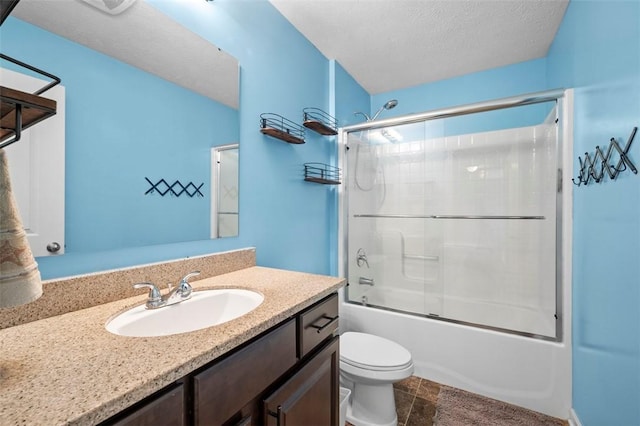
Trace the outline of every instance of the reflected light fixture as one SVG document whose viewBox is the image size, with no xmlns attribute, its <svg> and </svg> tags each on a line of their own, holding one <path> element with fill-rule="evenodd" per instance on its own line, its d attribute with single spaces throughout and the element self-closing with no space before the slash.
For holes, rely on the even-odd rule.
<svg viewBox="0 0 640 426">
<path fill-rule="evenodd" d="M 136 0 L 82 0 L 92 6 L 102 11 L 112 15 L 116 15 L 122 13 L 132 5 Z"/>
<path fill-rule="evenodd" d="M 34 301 L 42 295 L 42 285 L 39 271 L 28 242 L 27 236 L 20 219 L 15 199 L 11 187 L 7 160 L 5 150 L 0 148 L 0 308 L 20 305 Z"/>
</svg>

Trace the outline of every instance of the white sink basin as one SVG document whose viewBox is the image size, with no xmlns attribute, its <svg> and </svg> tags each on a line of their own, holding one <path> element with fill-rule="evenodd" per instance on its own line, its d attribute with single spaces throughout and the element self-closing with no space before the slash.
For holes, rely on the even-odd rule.
<svg viewBox="0 0 640 426">
<path fill-rule="evenodd" d="M 261 304 L 264 299 L 263 295 L 253 291 L 241 289 L 216 289 L 212 290 L 194 291 L 191 298 L 182 302 L 156 309 L 146 309 L 144 305 L 135 307 L 116 316 L 107 322 L 106 329 L 111 333 L 124 336 L 143 337 L 164 336 L 189 332 L 221 324 L 242 316 L 253 310 Z"/>
</svg>

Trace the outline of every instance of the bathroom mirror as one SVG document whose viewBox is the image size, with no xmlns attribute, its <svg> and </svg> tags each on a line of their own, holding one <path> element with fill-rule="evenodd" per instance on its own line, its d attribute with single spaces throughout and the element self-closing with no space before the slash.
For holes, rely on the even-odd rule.
<svg viewBox="0 0 640 426">
<path fill-rule="evenodd" d="M 212 234 L 210 197 L 212 190 L 210 151 L 212 147 L 239 143 L 239 68 L 237 60 L 200 36 L 185 28 L 146 1 L 64 0 L 51 1 L 21 0 L 1 27 L 2 52 L 60 77 L 66 92 L 65 131 L 65 218 L 66 252 L 85 253 L 178 242 L 209 239 Z M 215 4 L 202 1 L 171 0 L 193 9 L 194 14 L 211 13 Z"/>
</svg>

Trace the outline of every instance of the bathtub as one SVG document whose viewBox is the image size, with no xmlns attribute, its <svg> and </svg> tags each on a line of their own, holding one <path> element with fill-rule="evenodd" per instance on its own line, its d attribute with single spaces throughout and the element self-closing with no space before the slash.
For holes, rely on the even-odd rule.
<svg viewBox="0 0 640 426">
<path fill-rule="evenodd" d="M 375 334 L 398 342 L 411 352 L 415 366 L 415 375 L 420 377 L 564 419 L 570 418 L 571 402 L 571 346 L 565 342 L 553 342 L 464 325 L 344 302 L 344 296 L 340 309 L 341 331 L 359 331 Z M 401 297 L 409 295 L 396 293 L 385 297 Z"/>
</svg>

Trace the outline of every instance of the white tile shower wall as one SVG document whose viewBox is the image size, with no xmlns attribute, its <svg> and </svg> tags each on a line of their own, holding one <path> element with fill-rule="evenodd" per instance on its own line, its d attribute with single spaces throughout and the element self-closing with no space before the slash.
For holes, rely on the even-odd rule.
<svg viewBox="0 0 640 426">
<path fill-rule="evenodd" d="M 349 221 L 350 241 L 359 241 L 358 248 L 350 246 L 351 298 L 359 299 L 364 294 L 375 298 L 369 302 L 397 309 L 452 316 L 462 320 L 552 336 L 555 327 L 550 319 L 555 312 L 555 285 L 541 286 L 540 283 L 553 283 L 555 279 L 554 261 L 555 223 L 555 129 L 551 122 L 532 127 L 406 142 L 394 144 L 352 145 L 356 155 L 350 156 L 350 213 L 417 215 L 510 215 L 545 216 L 545 221 L 441 220 L 371 218 Z M 356 267 L 355 252 L 361 245 L 368 251 L 369 267 Z M 367 286 L 353 285 L 362 274 L 374 279 L 378 292 Z M 434 312 L 434 297 L 452 303 L 440 303 L 440 312 Z M 424 303 L 417 302 L 414 294 L 425 294 Z M 396 296 L 385 288 L 397 290 Z M 539 249 L 549 244 L 548 251 Z"/>
</svg>

